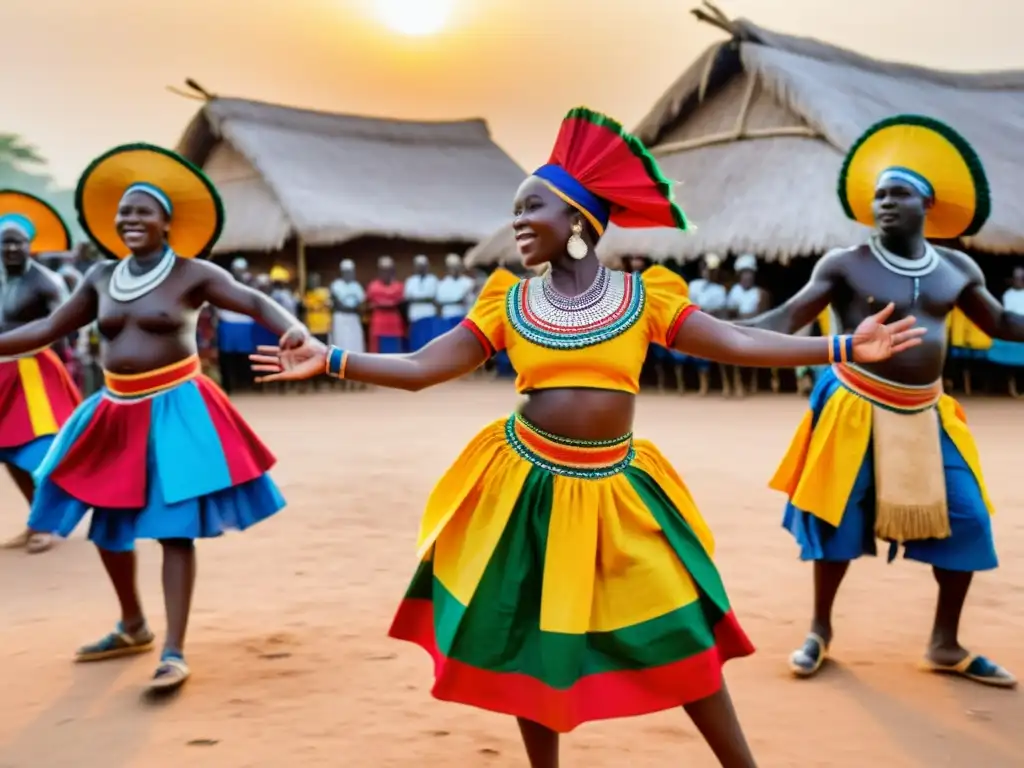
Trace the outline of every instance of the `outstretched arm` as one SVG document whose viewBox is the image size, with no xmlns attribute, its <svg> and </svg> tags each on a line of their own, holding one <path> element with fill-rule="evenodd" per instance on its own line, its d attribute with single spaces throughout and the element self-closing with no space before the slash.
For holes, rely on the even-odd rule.
<svg viewBox="0 0 1024 768">
<path fill-rule="evenodd" d="M 0 356 L 10 356 L 22 354 L 46 347 L 76 330 L 91 323 L 96 317 L 98 302 L 94 281 L 98 272 L 103 269 L 104 264 L 98 264 L 92 268 L 85 278 L 67 300 L 56 307 L 54 311 L 46 317 L 23 325 L 6 333 L 0 334 Z"/>
<path fill-rule="evenodd" d="M 754 317 L 737 321 L 736 325 L 788 334 L 792 334 L 814 321 L 830 303 L 840 274 L 838 268 L 839 258 L 843 251 L 832 251 L 822 257 L 814 267 L 810 280 L 797 294 L 779 307 Z M 787 364 L 779 363 L 781 367 Z"/>
<path fill-rule="evenodd" d="M 754 328 L 742 327 L 719 320 L 701 312 L 694 312 L 685 320 L 673 344 L 675 349 L 694 356 L 723 363 L 749 367 L 795 367 L 827 364 L 833 362 L 877 362 L 918 344 L 926 329 L 915 328 L 916 318 L 908 317 L 891 324 L 884 324 L 895 308 L 891 304 L 880 312 L 864 321 L 850 337 L 808 337 L 795 336 Z"/>
<path fill-rule="evenodd" d="M 958 298 L 957 305 L 971 321 L 990 337 L 1008 341 L 1024 342 L 1024 315 L 1007 311 L 998 300 L 986 288 L 983 274 L 980 268 L 970 257 L 959 252 L 945 250 L 951 259 L 969 278 L 969 283 Z"/>
<path fill-rule="evenodd" d="M 437 338 L 416 352 L 405 354 L 379 354 L 345 353 L 342 375 L 345 379 L 410 391 L 416 391 L 457 378 L 476 369 L 488 359 L 489 352 L 474 333 L 464 326 L 458 326 Z M 260 382 L 306 379 L 326 372 L 330 348 L 311 338 L 302 348 L 289 353 L 274 347 L 259 347 L 259 354 L 250 356 L 255 371 L 265 374 L 256 380 Z"/>
<path fill-rule="evenodd" d="M 202 280 L 199 286 L 198 304 L 208 302 L 215 307 L 247 315 L 284 339 L 287 335 L 291 341 L 286 346 L 299 346 L 308 336 L 308 332 L 298 319 L 269 297 L 239 282 L 226 270 L 212 263 L 196 261 L 195 265 L 204 271 Z"/>
</svg>

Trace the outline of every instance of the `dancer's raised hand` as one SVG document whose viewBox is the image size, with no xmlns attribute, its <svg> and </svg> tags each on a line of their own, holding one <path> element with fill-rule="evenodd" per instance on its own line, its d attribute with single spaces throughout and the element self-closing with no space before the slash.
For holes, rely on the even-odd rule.
<svg viewBox="0 0 1024 768">
<path fill-rule="evenodd" d="M 257 384 L 278 381 L 294 381 L 312 378 L 325 372 L 327 359 L 328 347 L 314 337 L 309 337 L 300 347 L 286 351 L 277 346 L 258 346 L 257 353 L 249 356 L 252 370 L 260 374 L 256 379 Z"/>
<path fill-rule="evenodd" d="M 879 312 L 865 319 L 856 329 L 853 335 L 853 357 L 855 362 L 867 363 L 885 360 L 903 351 L 921 344 L 927 329 L 916 326 L 916 319 L 913 315 L 891 323 L 885 323 L 896 307 L 891 302 Z"/>
</svg>

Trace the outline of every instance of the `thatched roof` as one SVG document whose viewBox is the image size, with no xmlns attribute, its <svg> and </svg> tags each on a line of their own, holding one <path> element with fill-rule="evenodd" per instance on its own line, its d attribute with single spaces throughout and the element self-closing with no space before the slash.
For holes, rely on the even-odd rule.
<svg viewBox="0 0 1024 768">
<path fill-rule="evenodd" d="M 226 207 L 226 226 L 214 252 L 278 250 L 291 236 L 299 236 L 308 245 L 334 245 L 365 236 L 434 242 L 478 242 L 507 218 L 511 197 L 526 174 L 492 139 L 485 121 L 413 122 L 310 111 L 239 99 L 211 97 L 189 123 L 177 150 L 206 170 L 221 191 Z"/>
<path fill-rule="evenodd" d="M 726 30 L 731 38 L 708 49 L 684 72 L 634 130 L 658 157 L 666 176 L 681 181 L 676 194 L 696 227 L 696 231 L 610 229 L 597 250 L 609 262 L 629 253 L 688 260 L 712 251 L 720 254 L 752 252 L 768 260 L 817 254 L 864 240 L 868 230 L 844 217 L 835 190 L 843 156 L 858 136 L 874 122 L 898 113 L 918 113 L 944 120 L 964 134 L 982 157 L 992 189 L 993 214 L 979 234 L 966 242 L 972 249 L 994 253 L 1024 253 L 1024 72 L 954 73 L 877 60 L 815 40 L 775 33 L 742 19 L 729 21 L 709 5 L 709 13 L 696 11 L 697 16 Z M 470 252 L 475 264 L 514 258 L 514 246 L 508 226 Z"/>
</svg>

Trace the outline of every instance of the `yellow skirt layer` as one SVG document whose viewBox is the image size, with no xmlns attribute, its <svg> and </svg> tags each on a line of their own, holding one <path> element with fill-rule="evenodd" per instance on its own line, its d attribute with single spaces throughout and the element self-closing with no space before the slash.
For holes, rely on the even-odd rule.
<svg viewBox="0 0 1024 768">
<path fill-rule="evenodd" d="M 835 527 L 841 524 L 844 511 L 872 440 L 874 405 L 890 406 L 847 388 L 831 371 L 818 382 L 812 406 L 805 414 L 785 455 L 770 483 L 770 487 L 787 494 L 794 506 Z M 962 408 L 952 397 L 942 394 L 936 405 L 939 423 L 958 450 L 977 481 L 989 513 L 992 508 L 982 475 L 979 453 Z"/>
<path fill-rule="evenodd" d="M 562 732 L 586 721 L 634 715 L 673 708 L 711 695 L 721 688 L 721 666 L 725 661 L 754 651 L 734 616 L 712 558 L 713 537 L 681 479 L 652 443 L 625 438 L 584 444 L 544 433 L 517 417 L 495 421 L 475 437 L 436 486 L 427 504 L 418 539 L 420 566 L 391 629 L 392 636 L 419 644 L 435 661 L 435 697 L 530 719 Z"/>
</svg>

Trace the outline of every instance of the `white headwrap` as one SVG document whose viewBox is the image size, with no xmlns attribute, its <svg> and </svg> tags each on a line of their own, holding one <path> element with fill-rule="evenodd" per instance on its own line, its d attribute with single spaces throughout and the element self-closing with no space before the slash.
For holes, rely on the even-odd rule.
<svg viewBox="0 0 1024 768">
<path fill-rule="evenodd" d="M 36 232 L 35 228 L 30 219 L 20 214 L 12 214 L 0 216 L 0 233 L 10 230 L 18 232 L 29 241 L 34 240 Z"/>
<path fill-rule="evenodd" d="M 141 192 L 147 194 L 157 202 L 169 217 L 173 215 L 173 206 L 170 198 L 165 192 L 155 185 L 145 182 L 139 182 L 129 186 L 122 196 L 122 200 L 130 194 L 134 192 Z"/>
<path fill-rule="evenodd" d="M 734 268 L 736 272 L 749 271 L 757 271 L 757 261 L 755 256 L 751 254 L 743 254 L 736 259 Z"/>
</svg>

